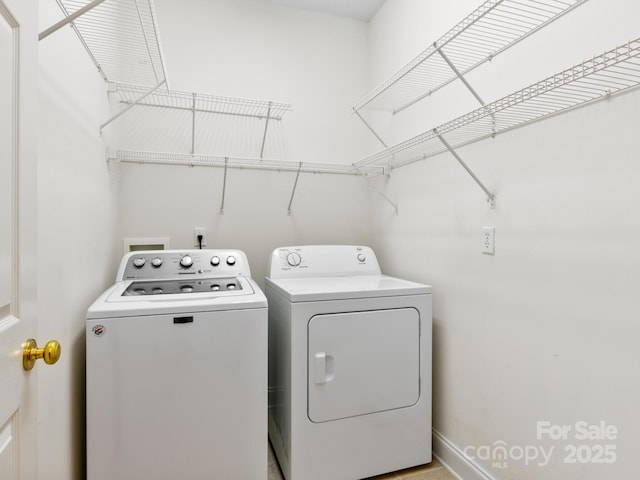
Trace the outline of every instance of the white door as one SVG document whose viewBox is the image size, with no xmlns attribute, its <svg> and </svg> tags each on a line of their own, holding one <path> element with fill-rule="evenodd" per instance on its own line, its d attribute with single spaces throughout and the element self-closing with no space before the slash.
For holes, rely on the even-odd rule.
<svg viewBox="0 0 640 480">
<path fill-rule="evenodd" d="M 22 345 L 27 338 L 34 337 L 36 328 L 36 237 L 36 187 L 35 112 L 37 61 L 37 2 L 22 0 L 0 0 L 0 479 L 5 480 L 31 480 L 37 478 L 36 425 L 36 380 L 34 372 L 24 372 L 22 365 Z"/>
<path fill-rule="evenodd" d="M 322 422 L 412 406 L 418 401 L 420 393 L 420 320 L 418 311 L 413 308 L 399 308 L 394 309 L 315 315 L 308 323 L 308 416 L 312 422 Z"/>
</svg>

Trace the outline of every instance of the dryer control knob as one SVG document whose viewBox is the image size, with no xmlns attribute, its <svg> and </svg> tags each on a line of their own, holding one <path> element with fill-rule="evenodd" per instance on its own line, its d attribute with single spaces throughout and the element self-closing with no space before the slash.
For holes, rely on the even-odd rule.
<svg viewBox="0 0 640 480">
<path fill-rule="evenodd" d="M 146 262 L 145 258 L 141 257 L 140 257 L 133 259 L 133 264 L 136 268 L 140 268 L 144 266 Z"/>
<path fill-rule="evenodd" d="M 235 265 L 236 261 L 236 258 L 233 256 L 228 256 L 226 260 L 226 263 L 231 266 Z"/>
<path fill-rule="evenodd" d="M 220 258 L 217 256 L 213 256 L 210 260 L 211 265 L 214 266 L 218 266 L 220 263 Z"/>
<path fill-rule="evenodd" d="M 162 258 L 160 257 L 156 257 L 152 259 L 151 263 L 153 267 L 157 268 L 161 266 L 163 262 Z"/>
<path fill-rule="evenodd" d="M 188 268 L 192 266 L 193 264 L 193 260 L 191 256 L 187 255 L 186 255 L 182 257 L 180 261 L 180 265 L 185 268 Z"/>
<path fill-rule="evenodd" d="M 360 253 L 357 256 L 357 260 L 362 263 L 365 262 L 366 258 L 366 256 L 364 254 Z"/>
<path fill-rule="evenodd" d="M 301 261 L 302 260 L 300 255 L 299 254 L 294 252 L 295 253 L 289 253 L 286 258 L 289 265 L 294 267 L 300 265 Z"/>
</svg>

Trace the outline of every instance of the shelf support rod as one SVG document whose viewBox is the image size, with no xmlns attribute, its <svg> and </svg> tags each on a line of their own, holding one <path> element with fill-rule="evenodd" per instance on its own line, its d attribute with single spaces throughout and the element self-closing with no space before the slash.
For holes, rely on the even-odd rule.
<svg viewBox="0 0 640 480">
<path fill-rule="evenodd" d="M 467 172 L 486 194 L 488 198 L 487 199 L 493 209 L 495 206 L 495 195 L 488 190 L 488 189 L 473 172 L 466 164 L 453 148 L 435 128 L 434 132 L 442 143 L 446 148 L 454 157 Z"/>
<path fill-rule="evenodd" d="M 137 1 L 135 3 L 136 10 L 141 31 L 144 39 L 145 45 L 149 58 L 153 58 L 153 56 L 150 49 L 150 45 L 149 40 L 147 36 L 147 33 L 144 27 L 144 23 L 141 16 L 140 7 Z M 156 70 L 155 62 L 151 61 L 151 67 L 153 71 L 156 83 L 159 81 L 158 77 L 158 73 Z"/>
<path fill-rule="evenodd" d="M 355 107 L 353 107 L 353 111 L 373 134 L 380 142 L 384 147 L 384 148 L 388 148 L 388 146 L 383 140 L 371 126 L 362 116 L 359 112 Z"/>
<path fill-rule="evenodd" d="M 296 190 L 303 162 L 299 162 L 299 168 L 298 168 L 293 187 L 291 194 L 290 199 L 288 206 L 288 214 L 290 217 L 291 213 L 291 208 L 294 197 Z"/>
<path fill-rule="evenodd" d="M 368 176 L 361 172 L 361 170 L 354 164 L 352 164 L 354 168 L 361 178 L 363 178 L 370 186 L 372 188 L 389 203 L 393 207 L 397 216 L 398 213 L 398 208 L 397 204 L 392 201 L 383 191 L 368 178 Z"/>
<path fill-rule="evenodd" d="M 42 40 L 48 36 L 61 28 L 66 25 L 72 22 L 77 18 L 105 1 L 106 0 L 95 0 L 90 3 L 79 9 L 72 14 L 66 17 L 52 26 L 40 33 L 38 39 Z"/>
<path fill-rule="evenodd" d="M 260 154 L 260 158 L 262 159 L 263 158 L 264 150 L 268 128 L 270 118 L 270 114 L 272 106 L 271 100 L 268 104 L 268 108 L 267 113 L 265 125 L 263 136 L 261 149 Z"/>
<path fill-rule="evenodd" d="M 229 158 L 225 157 L 224 171 L 223 182 L 222 195 L 220 211 L 220 215 L 224 215 L 224 207 L 226 190 L 227 172 L 228 166 L 228 162 Z"/>
<path fill-rule="evenodd" d="M 128 105 L 115 115 L 105 122 L 99 127 L 100 134 L 105 127 L 125 113 L 146 98 L 146 97 L 154 92 L 166 83 L 166 79 L 136 99 Z"/>
<path fill-rule="evenodd" d="M 486 106 L 484 101 L 468 82 L 463 75 L 455 66 L 442 50 L 443 49 L 435 44 L 434 45 L 437 51 L 444 60 L 455 74 L 472 94 L 479 102 L 483 107 Z M 493 114 L 491 114 L 491 115 L 493 119 Z"/>
<path fill-rule="evenodd" d="M 192 127 L 191 150 L 191 154 L 195 154 L 195 133 L 196 111 L 196 93 L 192 93 Z"/>
</svg>

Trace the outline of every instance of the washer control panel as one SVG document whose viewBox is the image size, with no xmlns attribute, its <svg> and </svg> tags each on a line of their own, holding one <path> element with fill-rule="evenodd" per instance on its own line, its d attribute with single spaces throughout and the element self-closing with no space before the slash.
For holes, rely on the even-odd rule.
<svg viewBox="0 0 640 480">
<path fill-rule="evenodd" d="M 268 270 L 270 278 L 322 277 L 327 276 L 372 275 L 380 275 L 380 268 L 374 253 L 369 247 L 345 245 L 316 245 L 312 246 L 294 246 L 278 248 L 272 253 Z"/>
<path fill-rule="evenodd" d="M 147 279 L 165 279 L 191 277 L 240 276 L 251 277 L 247 256 L 241 251 L 237 250 L 201 249 L 203 250 L 158 250 L 131 252 L 125 255 L 122 259 L 116 280 Z"/>
</svg>

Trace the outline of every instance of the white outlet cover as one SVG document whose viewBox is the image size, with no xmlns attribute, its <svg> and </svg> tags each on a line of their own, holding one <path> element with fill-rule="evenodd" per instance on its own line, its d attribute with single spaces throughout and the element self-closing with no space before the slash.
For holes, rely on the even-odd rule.
<svg viewBox="0 0 640 480">
<path fill-rule="evenodd" d="M 495 255 L 495 227 L 483 227 L 482 232 L 482 253 L 490 255 Z"/>
</svg>

